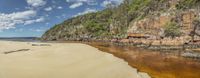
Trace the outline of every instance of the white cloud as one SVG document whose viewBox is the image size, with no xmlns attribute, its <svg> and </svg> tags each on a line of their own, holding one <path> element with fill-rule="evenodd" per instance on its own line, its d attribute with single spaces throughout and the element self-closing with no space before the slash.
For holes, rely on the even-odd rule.
<svg viewBox="0 0 200 78">
<path fill-rule="evenodd" d="M 56 18 L 61 19 L 61 16 L 56 16 Z"/>
<path fill-rule="evenodd" d="M 43 10 L 47 11 L 50 11 L 54 8 L 50 7 L 48 7 Z"/>
<path fill-rule="evenodd" d="M 98 5 L 97 0 L 66 0 L 67 3 L 86 3 L 88 5 L 97 5 L 97 3 Z"/>
<path fill-rule="evenodd" d="M 88 8 L 86 9 L 82 12 L 81 12 L 74 16 L 74 17 L 86 14 L 96 12 L 98 11 L 95 9 Z"/>
<path fill-rule="evenodd" d="M 19 24 L 23 24 L 26 20 L 30 20 L 32 17 L 36 16 L 37 12 L 36 14 L 36 11 L 32 10 L 26 10 L 28 11 L 19 12 L 9 13 L 11 14 L 0 13 L 0 30 L 6 29 L 15 28 L 15 25 Z"/>
<path fill-rule="evenodd" d="M 107 7 L 107 5 L 112 4 L 113 6 L 117 6 L 121 4 L 123 1 L 124 0 L 106 0 L 102 2 L 104 3 L 100 4 L 102 5 L 100 6 Z"/>
<path fill-rule="evenodd" d="M 46 1 L 42 0 L 26 0 L 28 4 L 32 6 L 33 7 L 37 7 L 44 6 L 46 3 Z"/>
<path fill-rule="evenodd" d="M 28 20 L 24 22 L 24 25 L 27 25 L 40 22 L 42 22 L 46 19 L 43 17 L 39 17 L 41 18 L 30 20 Z"/>
<path fill-rule="evenodd" d="M 111 1 L 106 0 L 105 2 L 104 0 L 102 4 L 100 4 L 104 7 L 107 7 L 107 5 L 112 4 Z"/>
<path fill-rule="evenodd" d="M 90 1 L 86 3 L 89 5 L 98 5 L 98 2 L 94 1 Z"/>
<path fill-rule="evenodd" d="M 58 5 L 57 9 L 63 9 L 63 7 L 59 6 Z"/>
<path fill-rule="evenodd" d="M 72 9 L 82 6 L 84 4 L 82 2 L 79 2 L 75 3 L 69 6 L 70 9 Z"/>
<path fill-rule="evenodd" d="M 51 24 L 47 22 L 44 24 L 48 25 Z"/>
<path fill-rule="evenodd" d="M 46 30 L 42 29 L 36 29 L 35 31 L 38 32 L 42 32 Z"/>
<path fill-rule="evenodd" d="M 26 25 L 25 24 L 27 25 L 30 24 L 37 22 L 41 22 L 45 19 L 43 18 L 35 18 L 37 14 L 38 13 L 34 10 L 28 10 L 20 12 L 15 12 L 7 14 L 3 13 L 0 13 L 0 30 L 10 29 L 11 28 L 15 28 L 16 25 L 22 24 Z M 32 21 L 31 23 L 30 21 L 31 19 Z M 34 19 L 34 22 L 33 21 Z M 29 24 L 28 22 L 29 21 Z"/>
<path fill-rule="evenodd" d="M 37 32 L 43 32 L 47 29 L 41 28 L 37 28 L 39 29 L 29 29 L 30 31 Z"/>
<path fill-rule="evenodd" d="M 94 1 L 96 0 L 66 0 L 66 2 L 89 2 Z"/>
</svg>

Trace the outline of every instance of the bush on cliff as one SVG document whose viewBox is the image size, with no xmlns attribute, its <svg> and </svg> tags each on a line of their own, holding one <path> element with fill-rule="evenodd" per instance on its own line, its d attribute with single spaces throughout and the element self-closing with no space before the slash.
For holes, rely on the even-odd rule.
<svg viewBox="0 0 200 78">
<path fill-rule="evenodd" d="M 194 39 L 195 35 L 200 36 L 200 34 L 196 31 L 199 31 L 200 29 L 200 20 L 199 19 L 195 19 L 193 22 L 193 28 L 189 35 L 190 36 L 192 37 L 192 41 L 194 41 Z"/>
<path fill-rule="evenodd" d="M 106 29 L 102 24 L 97 22 L 98 21 L 92 20 L 88 21 L 87 20 L 84 24 L 85 28 L 89 33 L 90 31 L 93 35 L 97 36 L 103 33 Z"/>
<path fill-rule="evenodd" d="M 164 31 L 165 37 L 169 37 L 173 38 L 181 36 L 180 26 L 175 22 L 170 22 L 166 24 L 164 28 Z"/>
<path fill-rule="evenodd" d="M 127 34 L 127 30 L 132 27 L 132 23 L 142 19 L 147 18 L 159 17 L 162 13 L 170 11 L 171 14 L 175 10 L 171 10 L 171 2 L 175 2 L 174 5 L 176 5 L 176 10 L 175 11 L 179 12 L 179 10 L 183 10 L 194 9 L 200 8 L 200 0 L 123 0 L 125 1 L 121 4 L 113 7 L 113 5 L 108 5 L 106 9 L 99 11 L 95 13 L 90 13 L 83 15 L 78 16 L 67 20 L 60 24 L 56 25 L 46 32 L 45 33 L 42 37 L 43 40 L 57 40 L 62 39 L 66 40 L 71 39 L 81 38 L 84 36 L 95 39 L 99 39 L 106 38 L 110 39 L 115 38 L 125 38 Z M 165 26 L 165 36 L 168 37 L 173 37 L 173 38 L 181 35 L 179 26 L 174 22 L 170 23 Z M 158 33 L 156 32 L 151 32 L 154 33 Z"/>
</svg>

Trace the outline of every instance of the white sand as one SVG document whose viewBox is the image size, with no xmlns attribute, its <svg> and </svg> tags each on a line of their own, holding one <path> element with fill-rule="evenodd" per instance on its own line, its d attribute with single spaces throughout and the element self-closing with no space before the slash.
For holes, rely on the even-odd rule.
<svg viewBox="0 0 200 78">
<path fill-rule="evenodd" d="M 38 43 L 18 42 L 4 41 L 0 41 L 0 78 L 144 78 L 144 75 L 142 76 L 138 74 L 137 70 L 132 68 L 124 61 L 110 54 L 103 52 L 102 52 L 97 49 L 90 46 L 84 44 L 72 43 L 46 43 L 52 45 L 50 46 L 32 46 L 32 44 L 44 44 L 42 43 Z M 15 51 L 21 49 L 30 49 L 29 51 L 13 52 L 15 53 L 4 54 L 4 52 Z"/>
</svg>

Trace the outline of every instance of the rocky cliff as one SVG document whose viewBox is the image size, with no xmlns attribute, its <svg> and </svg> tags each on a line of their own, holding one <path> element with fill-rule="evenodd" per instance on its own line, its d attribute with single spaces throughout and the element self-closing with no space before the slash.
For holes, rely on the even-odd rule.
<svg viewBox="0 0 200 78">
<path fill-rule="evenodd" d="M 194 21 L 198 20 L 199 22 L 200 14 L 199 8 L 200 2 L 199 0 L 125 0 L 122 4 L 118 6 L 113 6 L 107 7 L 105 10 L 94 13 L 90 13 L 85 15 L 75 17 L 67 20 L 62 23 L 55 26 L 46 32 L 42 37 L 43 40 L 89 40 L 87 39 L 94 40 L 109 40 L 115 38 L 126 38 L 129 33 L 146 34 L 150 36 L 151 38 L 156 39 L 163 37 L 183 37 L 190 36 L 191 32 L 192 32 L 197 29 L 194 29 Z"/>
</svg>

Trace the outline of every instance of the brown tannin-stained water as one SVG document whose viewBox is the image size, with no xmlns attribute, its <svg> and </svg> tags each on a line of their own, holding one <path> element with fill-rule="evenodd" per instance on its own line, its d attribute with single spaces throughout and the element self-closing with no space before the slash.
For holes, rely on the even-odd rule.
<svg viewBox="0 0 200 78">
<path fill-rule="evenodd" d="M 119 46 L 103 43 L 87 43 L 90 45 L 97 48 L 102 51 L 111 53 L 116 56 L 123 59 L 128 62 L 131 66 L 136 68 L 140 71 L 145 72 L 152 76 L 154 78 L 200 78 L 200 61 L 199 59 L 185 58 L 180 55 L 184 53 L 183 51 L 155 51 L 147 50 L 130 46 Z"/>
</svg>

